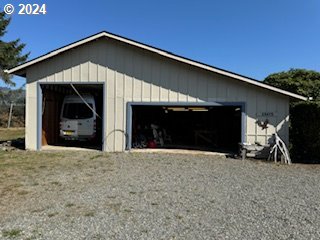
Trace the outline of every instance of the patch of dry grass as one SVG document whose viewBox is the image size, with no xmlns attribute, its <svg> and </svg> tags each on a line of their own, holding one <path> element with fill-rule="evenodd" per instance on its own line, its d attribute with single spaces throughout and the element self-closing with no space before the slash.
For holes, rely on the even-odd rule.
<svg viewBox="0 0 320 240">
<path fill-rule="evenodd" d="M 0 128 L 0 141 L 5 141 L 12 140 L 20 138 L 24 138 L 25 134 L 25 128 L 8 128 L 10 129 L 4 128 Z"/>
<path fill-rule="evenodd" d="M 0 205 L 6 206 L 5 205 L 10 202 L 18 202 L 38 189 L 45 187 L 46 189 L 59 188 L 63 187 L 65 183 L 60 181 L 57 177 L 61 174 L 68 176 L 72 176 L 78 171 L 94 169 L 101 167 L 108 168 L 112 167 L 112 162 L 109 163 L 107 159 L 107 154 L 100 154 L 98 158 L 96 157 L 97 153 L 87 152 L 45 152 L 23 151 L 14 151 L 8 152 L 4 151 L 0 151 Z M 76 179 L 79 177 L 74 176 L 74 181 L 82 181 L 82 179 Z M 0 207 L 0 216 L 3 209 Z"/>
</svg>

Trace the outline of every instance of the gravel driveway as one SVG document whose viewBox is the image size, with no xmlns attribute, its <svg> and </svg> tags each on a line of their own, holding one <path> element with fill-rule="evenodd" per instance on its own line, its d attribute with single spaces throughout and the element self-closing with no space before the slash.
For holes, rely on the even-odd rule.
<svg viewBox="0 0 320 240">
<path fill-rule="evenodd" d="M 90 152 L 44 153 L 20 151 L 0 154 L 0 239 L 162 239 L 320 239 L 320 165 L 277 165 L 273 163 L 249 160 L 243 161 L 217 156 L 131 153 L 109 154 Z"/>
</svg>

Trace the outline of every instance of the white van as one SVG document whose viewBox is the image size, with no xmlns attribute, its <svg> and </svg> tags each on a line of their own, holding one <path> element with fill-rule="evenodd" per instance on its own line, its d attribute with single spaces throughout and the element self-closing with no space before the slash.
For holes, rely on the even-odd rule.
<svg viewBox="0 0 320 240">
<path fill-rule="evenodd" d="M 96 106 L 94 98 L 92 95 L 82 95 L 83 98 L 90 107 L 94 110 L 94 112 L 86 105 L 80 97 L 76 95 L 69 95 L 64 98 L 62 106 L 60 118 L 60 137 L 66 140 L 91 140 L 95 138 L 96 134 L 96 113 Z"/>
</svg>

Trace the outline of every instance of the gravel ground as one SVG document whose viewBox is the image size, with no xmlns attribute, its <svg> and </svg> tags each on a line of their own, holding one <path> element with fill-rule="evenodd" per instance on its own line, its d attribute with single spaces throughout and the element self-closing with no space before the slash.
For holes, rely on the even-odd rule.
<svg viewBox="0 0 320 240">
<path fill-rule="evenodd" d="M 243 161 L 217 156 L 131 153 L 105 154 L 91 152 L 41 153 L 21 151 L 0 154 L 0 239 L 161 239 L 320 239 L 320 165 L 278 165 L 268 162 L 249 160 Z"/>
</svg>

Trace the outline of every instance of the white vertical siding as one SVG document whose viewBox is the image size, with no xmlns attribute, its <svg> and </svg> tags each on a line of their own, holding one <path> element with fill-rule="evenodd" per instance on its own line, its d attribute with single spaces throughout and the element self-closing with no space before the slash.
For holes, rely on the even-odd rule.
<svg viewBox="0 0 320 240">
<path fill-rule="evenodd" d="M 63 80 L 66 81 L 71 81 L 72 79 L 72 70 L 71 68 L 67 68 L 63 70 Z M 63 65 L 63 66 L 67 66 L 69 62 L 68 63 L 69 59 L 68 58 L 64 58 L 62 59 Z"/>
<path fill-rule="evenodd" d="M 79 62 L 79 59 L 80 51 L 75 50 L 70 53 L 70 57 L 68 58 L 71 58 L 72 66 L 71 64 L 72 77 L 71 81 L 73 82 L 77 82 L 80 81 L 80 74 L 81 70 Z"/>
<path fill-rule="evenodd" d="M 155 102 L 159 102 L 160 101 L 161 89 L 164 96 L 164 99 L 168 99 L 168 89 L 166 88 L 160 88 L 161 83 L 162 84 L 166 85 L 167 83 L 167 79 L 165 78 L 164 77 L 163 82 L 161 82 L 163 74 L 160 70 L 162 66 L 161 65 L 157 66 L 154 59 L 152 59 L 151 64 L 151 101 Z"/>
<path fill-rule="evenodd" d="M 163 71 L 162 68 L 162 62 L 160 62 L 160 64 L 157 68 L 156 64 L 153 64 L 153 79 L 155 79 L 154 83 L 155 87 L 155 89 L 159 89 L 159 101 L 161 102 L 167 100 L 171 101 L 170 100 L 170 88 L 169 86 L 170 82 L 170 78 L 169 71 Z M 156 99 L 156 98 L 157 97 L 153 98 Z"/>
<path fill-rule="evenodd" d="M 169 81 L 169 86 L 170 90 L 169 97 L 169 102 L 176 102 L 179 100 L 178 95 L 178 94 L 177 90 L 179 86 L 179 82 L 177 81 L 179 74 L 178 76 L 178 72 L 177 67 L 174 66 L 174 64 L 166 64 L 166 67 L 162 66 L 164 68 L 168 69 Z"/>
<path fill-rule="evenodd" d="M 95 41 L 66 52 L 44 62 L 30 67 L 27 72 L 27 117 L 26 121 L 27 127 L 27 147 L 33 150 L 36 145 L 36 105 L 36 85 L 34 81 L 63 83 L 71 81 L 75 83 L 79 82 L 86 83 L 105 82 L 105 94 L 106 98 L 105 107 L 105 131 L 106 151 L 123 151 L 126 143 L 125 139 L 127 106 L 127 102 L 246 102 L 246 122 L 245 141 L 252 142 L 258 141 L 264 145 L 277 129 L 286 142 L 288 139 L 288 97 L 223 76 L 183 64 L 174 61 L 109 39 Z M 259 116 L 262 112 L 274 112 L 276 116 L 268 117 L 270 124 L 269 129 L 263 130 L 255 123 L 257 119 L 263 121 L 267 118 Z"/>
<path fill-rule="evenodd" d="M 37 82 L 33 82 L 26 85 L 26 109 L 25 132 L 26 136 L 25 140 L 26 144 L 26 149 L 33 150 L 37 150 L 37 126 L 38 122 L 37 115 Z"/>
</svg>

